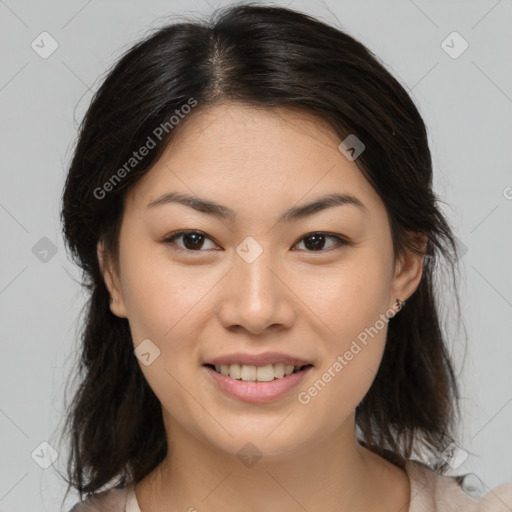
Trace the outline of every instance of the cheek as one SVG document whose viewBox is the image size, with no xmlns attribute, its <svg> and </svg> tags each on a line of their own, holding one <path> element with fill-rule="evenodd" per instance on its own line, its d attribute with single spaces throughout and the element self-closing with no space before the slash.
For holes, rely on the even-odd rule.
<svg viewBox="0 0 512 512">
<path fill-rule="evenodd" d="M 296 292 L 310 311 L 319 319 L 324 326 L 329 339 L 336 338 L 343 340 L 357 336 L 361 331 L 374 325 L 381 315 L 387 311 L 389 306 L 388 301 L 391 282 L 390 277 L 391 259 L 387 260 L 369 247 L 368 250 L 352 250 L 351 254 L 337 265 L 330 268 L 312 269 L 297 285 Z"/>
<path fill-rule="evenodd" d="M 211 276 L 205 281 L 198 277 L 198 269 L 173 266 L 168 262 L 158 258 L 145 258 L 142 252 L 133 252 L 123 261 L 124 281 L 123 289 L 134 349 L 144 340 L 149 339 L 151 343 L 145 342 L 150 354 L 151 364 L 145 365 L 140 358 L 138 363 L 146 381 L 161 403 L 164 410 L 173 411 L 173 417 L 177 418 L 192 431 L 195 427 L 191 419 L 200 414 L 199 406 L 183 390 L 183 384 L 190 381 L 191 365 L 187 363 L 198 360 L 198 347 L 195 340 L 199 339 L 195 332 L 194 318 L 201 314 L 205 302 L 201 300 L 208 288 L 214 286 L 215 280 Z"/>
<path fill-rule="evenodd" d="M 210 269 L 197 266 L 180 266 L 172 263 L 164 256 L 144 254 L 134 250 L 124 262 L 124 293 L 131 334 L 136 349 L 143 340 L 150 339 L 152 344 L 146 343 L 157 356 L 148 367 L 139 360 L 139 365 L 148 383 L 164 406 L 174 411 L 187 411 L 192 404 L 187 399 L 180 384 L 190 380 L 190 373 L 199 358 L 199 354 L 202 324 L 198 319 L 208 318 L 208 294 L 225 272 L 214 272 Z"/>
<path fill-rule="evenodd" d="M 348 349 L 352 355 L 349 361 L 346 355 L 346 351 L 339 350 L 330 357 L 318 372 L 317 378 L 309 383 L 309 387 L 302 389 L 299 393 L 298 400 L 306 415 L 306 422 L 312 422 L 322 426 L 323 433 L 327 435 L 338 429 L 354 411 L 367 393 L 373 382 L 381 360 L 384 346 L 380 339 L 376 339 L 366 346 L 360 345 L 359 349 L 353 349 L 355 353 Z"/>
<path fill-rule="evenodd" d="M 207 270 L 192 266 L 181 266 L 174 264 L 164 254 L 151 254 L 140 251 L 131 253 L 125 260 L 123 269 L 124 277 L 123 294 L 131 327 L 136 333 L 134 339 L 152 337 L 163 342 L 174 335 L 172 334 L 190 319 L 190 315 L 197 315 L 201 308 L 201 300 L 209 289 L 213 287 L 218 277 Z"/>
<path fill-rule="evenodd" d="M 309 306 L 324 327 L 322 331 L 323 345 L 321 367 L 312 388 L 306 389 L 305 401 L 314 401 L 319 408 L 317 414 L 322 414 L 321 408 L 329 404 L 328 409 L 334 408 L 334 425 L 358 405 L 372 384 L 381 361 L 385 345 L 390 316 L 387 316 L 390 281 L 388 277 L 391 260 L 387 261 L 375 251 L 370 250 L 366 251 L 361 250 L 351 258 L 347 258 L 339 268 L 311 277 L 302 282 L 302 294 L 307 298 L 304 302 Z"/>
</svg>

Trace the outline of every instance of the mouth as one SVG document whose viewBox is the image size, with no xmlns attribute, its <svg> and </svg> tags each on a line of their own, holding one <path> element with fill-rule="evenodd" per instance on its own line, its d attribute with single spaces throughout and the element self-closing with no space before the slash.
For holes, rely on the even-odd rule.
<svg viewBox="0 0 512 512">
<path fill-rule="evenodd" d="M 275 380 L 283 379 L 293 374 L 304 372 L 314 366 L 311 364 L 306 364 L 301 366 L 287 365 L 281 363 L 275 364 L 270 364 L 258 366 L 252 365 L 235 364 L 227 365 L 214 365 L 209 363 L 202 365 L 209 368 L 217 373 L 235 380 L 250 382 L 271 382 Z"/>
<path fill-rule="evenodd" d="M 314 365 L 300 361 L 301 366 L 280 363 L 255 366 L 235 364 L 217 364 L 209 363 L 203 364 L 206 374 L 216 388 L 232 398 L 244 402 L 252 404 L 265 404 L 290 397 L 290 393 L 306 379 L 309 372 L 313 371 Z"/>
</svg>

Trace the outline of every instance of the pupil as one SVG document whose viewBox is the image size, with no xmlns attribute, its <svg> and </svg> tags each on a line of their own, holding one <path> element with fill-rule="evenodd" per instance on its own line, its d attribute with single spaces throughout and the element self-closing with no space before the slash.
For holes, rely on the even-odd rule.
<svg viewBox="0 0 512 512">
<path fill-rule="evenodd" d="M 314 234 L 316 235 L 311 235 L 306 238 L 305 240 L 311 240 L 312 239 L 317 241 L 312 244 L 309 244 L 305 241 L 305 245 L 308 249 L 312 247 L 314 250 L 319 249 L 321 249 L 325 240 L 325 236 L 322 234 Z"/>
<path fill-rule="evenodd" d="M 184 235 L 184 244 L 187 249 L 195 250 L 193 249 L 201 248 L 203 240 L 197 240 L 203 238 L 202 235 L 194 233 L 191 233 Z M 187 242 L 190 238 L 191 237 L 196 237 L 195 242 L 196 243 L 188 244 Z"/>
</svg>

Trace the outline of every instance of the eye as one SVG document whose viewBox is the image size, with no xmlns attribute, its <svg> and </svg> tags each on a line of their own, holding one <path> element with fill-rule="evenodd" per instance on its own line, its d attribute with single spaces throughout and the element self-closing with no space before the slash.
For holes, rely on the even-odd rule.
<svg viewBox="0 0 512 512">
<path fill-rule="evenodd" d="M 203 247 L 205 240 L 212 240 L 203 233 L 199 231 L 181 231 L 175 233 L 168 237 L 162 242 L 166 243 L 176 245 L 175 240 L 179 239 L 183 239 L 185 242 L 183 247 L 178 246 L 178 250 L 186 251 L 191 252 L 203 252 L 199 250 Z"/>
<path fill-rule="evenodd" d="M 310 233 L 302 237 L 299 244 L 305 241 L 309 241 L 303 244 L 307 248 L 307 252 L 327 252 L 323 250 L 325 243 L 326 239 L 335 240 L 336 243 L 332 244 L 330 247 L 342 246 L 349 245 L 349 242 L 343 238 L 337 235 L 330 234 L 322 232 L 313 232 L 315 233 Z"/>
<path fill-rule="evenodd" d="M 186 230 L 174 233 L 163 240 L 163 243 L 177 245 L 177 250 L 191 252 L 203 252 L 205 240 L 213 241 L 203 232 L 192 230 Z M 324 247 L 327 239 L 334 240 L 335 243 L 330 245 L 329 248 L 349 245 L 348 241 L 337 235 L 321 232 L 313 232 L 302 237 L 297 245 L 303 242 L 307 252 L 326 252 Z M 178 245 L 175 241 L 181 239 L 183 242 L 183 246 Z"/>
</svg>

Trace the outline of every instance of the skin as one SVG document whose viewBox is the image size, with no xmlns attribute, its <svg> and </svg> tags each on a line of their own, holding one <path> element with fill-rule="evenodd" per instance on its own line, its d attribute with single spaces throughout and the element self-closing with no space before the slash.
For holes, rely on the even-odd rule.
<svg viewBox="0 0 512 512">
<path fill-rule="evenodd" d="M 110 265 L 100 242 L 97 250 L 106 284 L 113 298 L 112 314 L 128 319 L 135 347 L 148 337 L 161 352 L 150 365 L 138 365 L 161 403 L 169 448 L 166 460 L 134 488 L 141 511 L 233 511 L 243 509 L 249 512 L 371 510 L 379 512 L 406 511 L 411 491 L 406 472 L 356 443 L 354 409 L 370 388 L 385 348 L 387 323 L 307 406 L 298 402 L 297 393 L 308 389 L 347 350 L 360 332 L 371 326 L 400 299 L 405 301 L 420 284 L 423 257 L 410 253 L 395 262 L 386 206 L 355 164 L 337 149 L 341 139 L 323 120 L 296 110 L 261 109 L 230 102 L 188 116 L 158 162 L 127 194 L 120 236 L 119 273 Z M 312 362 L 315 366 L 298 388 L 270 404 L 247 404 L 220 392 L 202 366 L 210 358 L 234 352 L 260 353 L 269 351 L 285 352 Z M 147 209 L 147 203 L 172 190 L 211 199 L 238 212 L 234 220 L 221 220 L 176 203 Z M 365 205 L 367 212 L 351 205 L 333 207 L 290 223 L 275 221 L 283 211 L 333 192 L 351 193 Z M 250 264 L 238 255 L 235 248 L 249 235 L 264 249 L 261 255 Z M 194 239 L 179 237 L 173 244 L 162 242 L 170 233 L 184 229 L 198 230 L 208 236 L 194 253 Z M 245 466 L 236 455 L 248 441 L 255 445 L 263 457 L 252 467 Z M 337 234 L 351 242 L 340 246 L 328 236 L 316 252 L 307 234 L 318 231 Z"/>
</svg>

